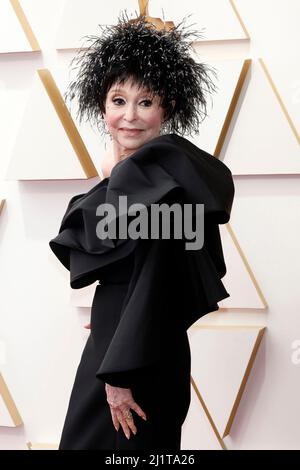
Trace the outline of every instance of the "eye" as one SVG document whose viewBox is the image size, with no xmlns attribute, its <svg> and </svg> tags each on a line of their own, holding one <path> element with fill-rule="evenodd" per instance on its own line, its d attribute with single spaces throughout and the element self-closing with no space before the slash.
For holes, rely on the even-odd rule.
<svg viewBox="0 0 300 470">
<path fill-rule="evenodd" d="M 111 101 L 114 101 L 112 102 L 118 106 L 120 105 L 125 101 L 121 98 L 115 98 Z M 144 99 L 146 100 L 143 100 L 139 103 L 145 103 L 144 106 L 145 107 L 150 107 L 152 104 L 152 100 L 148 99 Z"/>
<path fill-rule="evenodd" d="M 151 100 L 147 99 L 144 100 L 140 103 L 148 103 L 146 106 L 146 107 L 151 106 L 152 102 Z"/>
<path fill-rule="evenodd" d="M 121 98 L 116 98 L 112 100 L 113 102 L 114 103 L 118 105 L 121 103 L 115 103 L 118 101 L 125 101 Z"/>
</svg>

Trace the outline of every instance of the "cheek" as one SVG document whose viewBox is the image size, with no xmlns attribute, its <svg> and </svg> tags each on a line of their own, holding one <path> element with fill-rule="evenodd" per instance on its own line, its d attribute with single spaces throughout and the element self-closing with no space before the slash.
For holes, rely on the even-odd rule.
<svg viewBox="0 0 300 470">
<path fill-rule="evenodd" d="M 149 127 L 155 127 L 160 125 L 161 124 L 162 116 L 161 112 L 157 111 L 152 111 L 154 112 L 149 112 L 145 117 L 144 121 L 146 122 Z"/>
<path fill-rule="evenodd" d="M 141 110 L 136 117 L 140 123 L 145 123 L 143 124 L 150 128 L 155 128 L 160 127 L 162 121 L 162 117 L 163 113 L 160 109 L 154 109 L 152 110 Z M 117 129 L 120 127 L 120 123 L 124 124 L 124 118 L 122 110 L 115 110 L 117 109 L 111 110 L 108 105 L 106 112 L 106 120 L 107 124 L 110 129 Z"/>
<path fill-rule="evenodd" d="M 110 112 L 108 111 L 106 115 L 106 121 L 109 128 L 117 128 L 118 126 L 118 124 L 121 118 L 121 113 L 115 112 Z"/>
</svg>

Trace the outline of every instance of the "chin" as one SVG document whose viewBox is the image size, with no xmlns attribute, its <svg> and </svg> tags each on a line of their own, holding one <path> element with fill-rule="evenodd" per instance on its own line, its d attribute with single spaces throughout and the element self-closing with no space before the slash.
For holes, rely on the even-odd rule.
<svg viewBox="0 0 300 470">
<path fill-rule="evenodd" d="M 130 149 L 131 148 L 137 148 L 135 147 L 140 146 L 147 140 L 144 138 L 140 138 L 142 137 L 136 138 L 138 137 L 132 138 L 133 137 L 129 138 L 120 137 L 116 140 L 118 140 L 118 142 L 122 147 Z"/>
<path fill-rule="evenodd" d="M 145 130 L 138 135 L 130 136 L 120 135 L 123 133 L 119 133 L 118 136 L 118 140 L 120 144 L 127 147 L 128 146 L 134 146 L 138 143 L 140 146 L 140 143 L 149 140 L 149 138 L 152 138 Z"/>
</svg>

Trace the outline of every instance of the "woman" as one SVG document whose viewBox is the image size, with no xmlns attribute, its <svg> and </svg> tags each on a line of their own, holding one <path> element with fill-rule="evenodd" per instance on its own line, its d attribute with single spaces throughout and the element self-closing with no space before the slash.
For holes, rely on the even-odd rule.
<svg viewBox="0 0 300 470">
<path fill-rule="evenodd" d="M 132 22 L 122 14 L 117 26 L 107 27 L 100 38 L 93 37 L 93 43 L 79 59 L 81 66 L 77 79 L 71 84 L 66 98 L 78 96 L 80 119 L 85 112 L 89 119 L 105 127 L 112 141 L 103 165 L 104 179 L 88 192 L 74 196 L 68 205 L 57 236 L 50 241 L 50 248 L 69 271 L 71 288 L 81 288 L 98 280 L 91 311 L 91 333 L 84 348 L 72 391 L 59 449 L 144 449 L 149 450 L 180 449 L 181 431 L 190 403 L 190 352 L 187 329 L 204 314 L 218 309 L 217 302 L 229 296 L 221 280 L 226 271 L 218 225 L 229 220 L 234 191 L 231 172 L 223 163 L 197 147 L 179 134 L 198 132 L 199 117 L 206 108 L 205 92 L 213 90 L 207 67 L 194 61 L 187 52 L 191 44 L 187 39 L 192 33 L 180 31 L 178 26 L 169 31 L 157 30 L 142 17 Z M 129 209 L 138 203 L 148 210 L 154 204 L 163 202 L 168 205 L 204 204 L 204 244 L 201 249 L 185 249 L 186 233 L 180 237 L 99 237 L 99 214 L 108 227 L 120 227 L 125 220 L 127 229 L 134 218 Z M 109 204 L 117 210 L 108 222 L 98 207 Z M 126 208 L 120 206 L 120 196 L 128 198 Z M 198 214 L 192 213 L 192 220 L 199 220 Z"/>
</svg>

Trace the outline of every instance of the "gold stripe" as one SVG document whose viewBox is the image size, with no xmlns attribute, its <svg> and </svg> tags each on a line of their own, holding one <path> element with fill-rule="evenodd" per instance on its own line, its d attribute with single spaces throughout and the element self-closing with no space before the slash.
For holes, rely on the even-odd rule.
<svg viewBox="0 0 300 470">
<path fill-rule="evenodd" d="M 84 172 L 88 178 L 99 176 L 97 171 L 85 145 L 74 122 L 55 82 L 49 70 L 47 69 L 39 69 L 37 71 L 44 86 L 61 122 L 78 158 Z"/>
<path fill-rule="evenodd" d="M 232 424 L 234 419 L 244 391 L 246 384 L 254 363 L 257 353 L 259 347 L 266 327 L 260 328 L 249 360 L 242 380 L 240 385 L 239 390 L 233 405 L 226 427 L 223 436 L 223 438 L 227 436 L 230 432 Z"/>
<path fill-rule="evenodd" d="M 240 246 L 236 236 L 229 222 L 228 224 L 227 222 L 226 226 L 237 249 L 240 255 L 252 281 L 261 300 L 265 308 L 269 307 L 268 306 L 267 302 L 257 281 L 251 269 L 248 261 Z"/>
<path fill-rule="evenodd" d="M 242 19 L 234 2 L 234 0 L 229 0 L 232 7 L 243 30 L 248 40 L 249 38 L 250 40 L 250 36 Z"/>
<path fill-rule="evenodd" d="M 193 378 L 191 375 L 191 383 L 200 402 L 207 417 L 209 421 L 213 431 L 220 445 L 223 450 L 227 450 L 224 442 L 220 434 L 219 433 L 217 428 L 211 415 L 210 414 L 208 409 Z"/>
<path fill-rule="evenodd" d="M 149 16 L 147 15 L 149 15 L 148 8 L 149 0 L 139 0 L 139 8 L 141 17 L 143 15 Z"/>
<path fill-rule="evenodd" d="M 230 125 L 242 90 L 248 71 L 252 62 L 252 59 L 246 59 L 243 64 L 233 95 L 226 115 L 217 144 L 215 150 L 213 154 L 215 157 L 219 158 L 220 153 L 222 148 Z"/>
<path fill-rule="evenodd" d="M 300 136 L 293 122 L 291 117 L 288 112 L 286 107 L 275 85 L 274 81 L 273 81 L 269 72 L 262 58 L 259 58 L 259 61 L 264 71 L 273 91 L 287 120 L 289 125 L 297 140 L 298 144 L 300 144 Z"/>
<path fill-rule="evenodd" d="M 32 49 L 32 51 L 40 51 L 41 49 L 39 44 L 29 23 L 21 6 L 19 2 L 19 0 L 10 0 L 10 2 L 20 23 L 26 37 L 29 42 Z"/>
<path fill-rule="evenodd" d="M 223 326 L 211 325 L 213 326 L 205 325 L 199 326 L 199 328 L 212 329 L 218 329 L 222 330 L 229 329 L 234 329 L 245 330 L 258 329 L 258 333 L 246 368 L 237 394 L 232 407 L 226 426 L 224 431 L 223 436 L 221 436 L 207 407 L 203 398 L 200 393 L 198 388 L 192 376 L 191 377 L 191 383 L 201 404 L 206 415 L 211 425 L 212 429 L 216 436 L 222 448 L 226 450 L 226 447 L 223 439 L 229 434 L 240 402 L 248 379 L 254 363 L 257 353 L 259 347 L 266 327 L 258 327 L 245 325 L 243 326 Z"/>
<path fill-rule="evenodd" d="M 4 200 L 0 200 L 0 215 L 1 213 L 1 212 L 4 206 L 5 200 L 4 198 Z"/>
<path fill-rule="evenodd" d="M 15 426 L 19 426 L 23 424 L 22 418 L 21 417 L 16 406 L 7 386 L 1 373 L 0 374 L 0 394 L 2 397 L 4 401 L 6 407 L 15 425 Z"/>
</svg>

